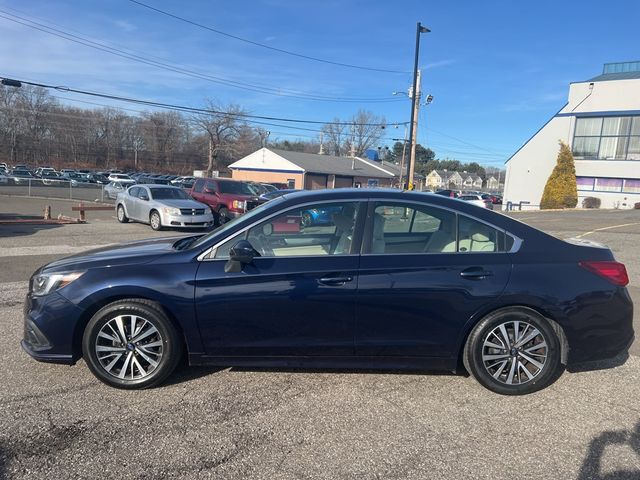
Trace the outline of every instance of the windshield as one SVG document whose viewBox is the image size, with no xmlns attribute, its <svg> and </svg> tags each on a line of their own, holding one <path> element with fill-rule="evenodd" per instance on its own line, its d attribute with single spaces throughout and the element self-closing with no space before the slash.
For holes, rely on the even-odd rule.
<svg viewBox="0 0 640 480">
<path fill-rule="evenodd" d="M 151 195 L 152 199 L 158 200 L 169 199 L 174 199 L 185 200 L 190 198 L 182 189 L 176 188 L 150 188 Z"/>
<path fill-rule="evenodd" d="M 283 197 L 280 197 L 279 199 L 263 204 L 255 208 L 244 215 L 231 220 L 203 236 L 198 238 L 193 244 L 189 245 L 189 248 L 196 248 L 204 244 L 215 235 L 218 235 L 233 228 L 239 221 L 249 221 L 262 213 L 265 208 L 269 208 L 277 202 L 282 201 Z"/>
<path fill-rule="evenodd" d="M 243 182 L 229 181 L 219 181 L 219 187 L 220 193 L 226 194 L 247 195 L 255 195 L 249 184 Z"/>
</svg>

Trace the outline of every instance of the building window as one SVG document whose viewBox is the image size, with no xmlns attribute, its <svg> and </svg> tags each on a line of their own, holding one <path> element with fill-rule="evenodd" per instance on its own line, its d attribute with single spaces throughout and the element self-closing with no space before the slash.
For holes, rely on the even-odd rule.
<svg viewBox="0 0 640 480">
<path fill-rule="evenodd" d="M 379 185 L 379 180 L 377 179 L 368 179 L 367 184 L 368 187 L 378 187 Z"/>
<path fill-rule="evenodd" d="M 580 191 L 593 191 L 594 189 L 594 184 L 595 178 L 591 177 L 578 177 L 576 178 L 577 182 L 577 190 Z"/>
<path fill-rule="evenodd" d="M 583 159 L 622 160 L 640 160 L 640 116 L 623 116 L 619 117 L 577 118 L 573 142 L 573 153 L 576 158 Z"/>
<path fill-rule="evenodd" d="M 608 192 L 623 193 L 640 194 L 640 179 L 603 178 L 589 177 L 576 177 L 577 183 L 577 190 L 581 192 L 589 192 L 593 191 L 598 192 Z"/>
<path fill-rule="evenodd" d="M 288 189 L 295 189 L 295 179 L 288 179 L 287 181 L 287 185 Z"/>
</svg>

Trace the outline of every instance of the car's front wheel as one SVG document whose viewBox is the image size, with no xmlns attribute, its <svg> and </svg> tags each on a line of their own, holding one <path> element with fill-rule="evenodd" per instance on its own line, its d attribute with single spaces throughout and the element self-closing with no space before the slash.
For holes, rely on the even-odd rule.
<svg viewBox="0 0 640 480">
<path fill-rule="evenodd" d="M 126 389 L 141 389 L 156 386 L 165 380 L 173 371 L 177 365 L 182 354 L 183 344 L 174 326 L 159 306 L 153 302 L 140 299 L 125 299 L 108 305 L 99 310 L 88 323 L 83 335 L 83 353 L 85 361 L 92 372 L 99 380 L 114 387 Z"/>
<path fill-rule="evenodd" d="M 117 218 L 120 223 L 127 223 L 129 220 L 127 216 L 123 205 L 118 205 L 117 212 Z"/>
<path fill-rule="evenodd" d="M 229 211 L 225 208 L 221 208 L 218 213 L 218 221 L 220 225 L 222 225 L 226 223 L 230 220 L 230 216 Z"/>
<path fill-rule="evenodd" d="M 512 307 L 499 310 L 490 314 L 479 322 L 468 337 L 463 354 L 463 361 L 466 369 L 481 385 L 497 393 L 507 395 L 519 395 L 531 393 L 546 387 L 554 381 L 562 371 L 560 340 L 548 320 L 533 310 L 522 308 Z"/>
<path fill-rule="evenodd" d="M 158 231 L 162 229 L 162 224 L 160 214 L 156 211 L 152 211 L 149 218 L 150 225 L 153 230 Z"/>
</svg>

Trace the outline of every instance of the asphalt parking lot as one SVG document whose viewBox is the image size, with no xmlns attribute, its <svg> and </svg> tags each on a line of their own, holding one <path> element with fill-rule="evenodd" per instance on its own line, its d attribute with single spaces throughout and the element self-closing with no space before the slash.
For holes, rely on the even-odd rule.
<svg viewBox="0 0 640 480">
<path fill-rule="evenodd" d="M 89 212 L 87 225 L 0 225 L 0 405 L 0 478 L 233 478 L 478 479 L 640 479 L 640 349 L 636 341 L 629 356 L 567 372 L 549 388 L 527 397 L 501 397 L 482 388 L 472 379 L 462 375 L 244 369 L 181 368 L 165 387 L 139 392 L 118 391 L 105 386 L 94 379 L 82 362 L 73 367 L 35 363 L 19 349 L 22 332 L 22 305 L 29 275 L 42 263 L 96 246 L 166 234 L 139 224 L 118 225 L 111 212 Z M 514 212 L 518 219 L 561 237 L 577 236 L 608 244 L 630 272 L 630 292 L 640 306 L 640 211 Z M 0 212 L 36 216 L 47 202 L 56 213 L 71 215 L 70 202 L 0 196 Z M 636 311 L 636 332 L 640 330 Z"/>
</svg>

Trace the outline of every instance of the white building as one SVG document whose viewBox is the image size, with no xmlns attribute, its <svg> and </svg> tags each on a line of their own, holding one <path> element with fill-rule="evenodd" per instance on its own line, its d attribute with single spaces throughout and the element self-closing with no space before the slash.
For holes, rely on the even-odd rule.
<svg viewBox="0 0 640 480">
<path fill-rule="evenodd" d="M 560 140 L 568 144 L 574 154 L 578 189 L 578 208 L 585 197 L 597 197 L 601 199 L 601 208 L 632 208 L 635 202 L 640 202 L 640 62 L 605 64 L 603 74 L 589 80 L 570 84 L 567 103 L 508 160 L 504 194 L 503 208 L 511 203 L 530 202 L 526 208 L 538 208 L 546 182 L 556 163 Z"/>
</svg>

